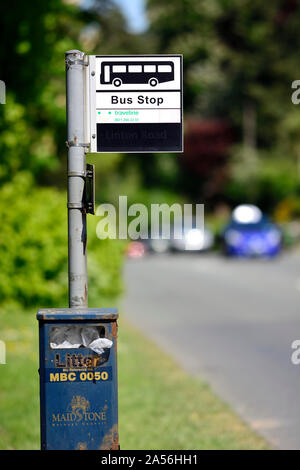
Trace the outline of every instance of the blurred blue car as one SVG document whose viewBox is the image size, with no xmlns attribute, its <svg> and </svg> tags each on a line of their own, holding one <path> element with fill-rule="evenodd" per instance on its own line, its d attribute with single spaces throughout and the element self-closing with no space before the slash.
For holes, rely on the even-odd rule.
<svg viewBox="0 0 300 470">
<path fill-rule="evenodd" d="M 225 254 L 229 256 L 246 257 L 274 257 L 280 253 L 282 244 L 282 234 L 280 229 L 265 216 L 261 212 L 256 206 L 246 205 L 240 205 L 233 212 L 231 220 L 223 232 L 223 245 Z"/>
</svg>

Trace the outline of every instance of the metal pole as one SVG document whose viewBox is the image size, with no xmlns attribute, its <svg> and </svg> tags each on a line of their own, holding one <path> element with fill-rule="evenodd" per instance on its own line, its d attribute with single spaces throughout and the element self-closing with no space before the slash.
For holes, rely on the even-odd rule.
<svg viewBox="0 0 300 470">
<path fill-rule="evenodd" d="M 86 217 L 86 210 L 84 204 L 84 192 L 86 172 L 86 164 L 84 134 L 84 53 L 77 50 L 71 50 L 66 52 L 66 92 L 68 151 L 68 265 L 69 287 L 69 307 L 75 308 L 88 307 L 87 276 L 87 255 L 86 248 L 87 240 Z"/>
</svg>

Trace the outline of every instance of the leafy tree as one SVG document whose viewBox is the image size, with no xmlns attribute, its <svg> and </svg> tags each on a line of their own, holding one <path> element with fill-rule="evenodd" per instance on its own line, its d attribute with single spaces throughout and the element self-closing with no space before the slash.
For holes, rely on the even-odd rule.
<svg viewBox="0 0 300 470">
<path fill-rule="evenodd" d="M 185 74 L 185 110 L 202 118 L 225 118 L 232 127 L 235 135 L 236 145 L 232 150 L 253 174 L 255 178 L 260 178 L 259 173 L 263 167 L 257 163 L 262 159 L 271 159 L 280 168 L 280 159 L 288 158 L 296 170 L 299 157 L 299 149 L 298 114 L 290 99 L 292 81 L 298 78 L 300 37 L 298 33 L 300 25 L 300 3 L 296 0 L 276 0 L 272 2 L 262 2 L 258 0 L 177 0 L 171 2 L 165 0 L 147 0 L 150 23 L 150 31 L 157 36 L 157 43 L 159 52 L 183 53 Z M 247 184 L 247 174 L 245 170 L 242 185 Z"/>
<path fill-rule="evenodd" d="M 21 306 L 64 306 L 67 302 L 67 255 L 66 194 L 54 188 L 39 187 L 36 183 L 66 185 L 65 168 L 66 151 L 65 106 L 65 72 L 64 55 L 66 50 L 75 48 L 82 49 L 89 53 L 125 53 L 132 47 L 137 53 L 142 42 L 134 40 L 126 30 L 125 21 L 111 0 L 90 1 L 85 9 L 73 0 L 35 0 L 28 2 L 12 0 L 1 5 L 0 28 L 1 49 L 0 54 L 0 79 L 5 81 L 7 90 L 7 103 L 0 106 L 0 211 L 2 222 L 0 237 L 0 304 L 17 301 Z M 116 241 L 99 241 L 95 235 L 96 217 L 91 217 L 89 222 L 88 252 L 92 255 L 89 259 L 89 297 L 91 306 L 104 306 L 121 292 L 120 266 L 122 262 L 123 246 Z M 112 170 L 119 157 L 117 157 L 106 166 Z"/>
<path fill-rule="evenodd" d="M 1 8 L 0 25 L 0 39 L 1 43 L 0 60 L 1 79 L 5 81 L 7 89 L 7 104 L 0 107 L 0 182 L 9 180 L 22 169 L 27 169 L 42 183 L 58 183 L 65 185 L 64 171 L 61 171 L 61 163 L 65 158 L 66 153 L 65 142 L 66 138 L 65 119 L 65 72 L 64 55 L 66 50 L 77 48 L 89 53 L 118 54 L 133 52 L 138 54 L 147 42 L 141 38 L 138 42 L 135 36 L 127 33 L 125 20 L 112 0 L 95 0 L 91 2 L 83 3 L 72 0 L 34 0 L 28 3 L 15 0 L 3 4 Z"/>
</svg>

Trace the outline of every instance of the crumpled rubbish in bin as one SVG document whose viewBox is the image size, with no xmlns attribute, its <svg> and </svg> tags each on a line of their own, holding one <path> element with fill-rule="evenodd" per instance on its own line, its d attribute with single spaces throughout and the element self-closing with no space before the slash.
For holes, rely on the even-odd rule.
<svg viewBox="0 0 300 470">
<path fill-rule="evenodd" d="M 99 355 L 103 354 L 105 348 L 111 348 L 113 343 L 112 342 L 112 341 L 106 338 L 98 338 L 90 343 L 87 347 L 88 347 L 98 354 Z"/>
<path fill-rule="evenodd" d="M 112 341 L 106 338 L 100 338 L 99 333 L 96 327 L 65 326 L 61 327 L 55 327 L 51 329 L 50 336 L 50 347 L 53 349 L 59 349 L 78 348 L 83 346 L 91 349 L 99 355 L 104 354 L 104 349 L 112 347 L 113 343 Z"/>
</svg>

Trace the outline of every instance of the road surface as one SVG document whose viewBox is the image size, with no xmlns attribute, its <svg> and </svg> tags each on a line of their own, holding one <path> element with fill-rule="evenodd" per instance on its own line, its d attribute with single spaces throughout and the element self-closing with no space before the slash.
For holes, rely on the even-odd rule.
<svg viewBox="0 0 300 470">
<path fill-rule="evenodd" d="M 125 267 L 125 280 L 127 292 L 122 309 L 127 318 L 163 349 L 172 355 L 182 367 L 192 374 L 200 376 L 210 383 L 214 391 L 237 411 L 240 416 L 277 448 L 286 449 L 300 449 L 300 365 L 293 365 L 291 361 L 291 343 L 296 339 L 300 339 L 300 254 L 289 253 L 275 260 L 231 260 L 212 254 L 151 255 L 139 260 L 127 260 Z"/>
</svg>

